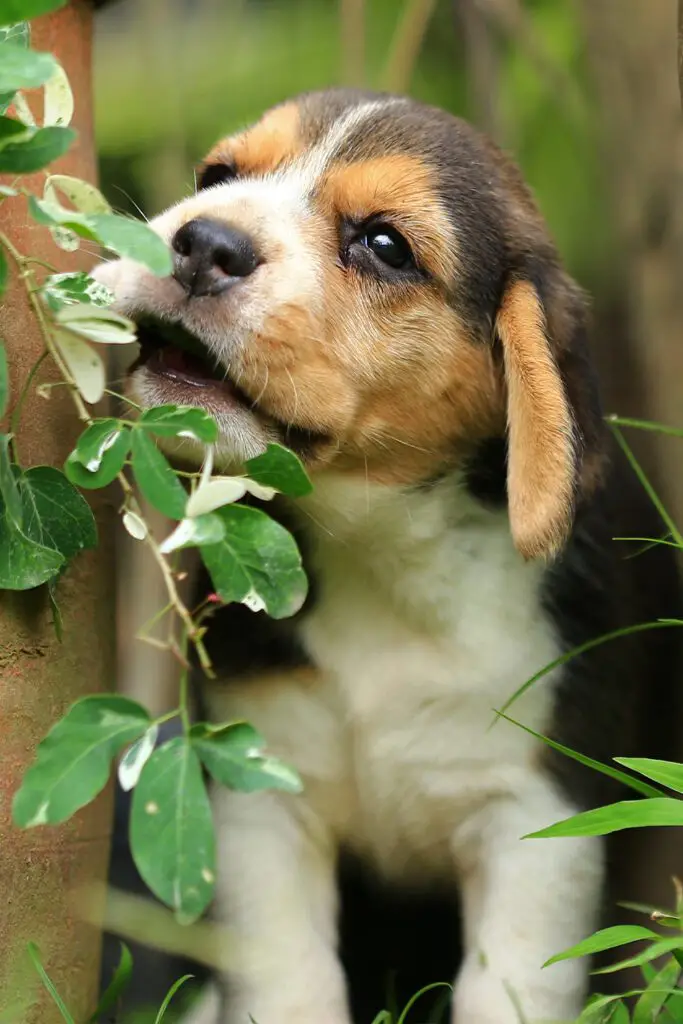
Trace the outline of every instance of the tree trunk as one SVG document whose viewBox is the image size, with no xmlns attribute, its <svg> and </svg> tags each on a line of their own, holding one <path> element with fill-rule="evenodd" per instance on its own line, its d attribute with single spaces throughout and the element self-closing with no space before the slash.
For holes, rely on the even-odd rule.
<svg viewBox="0 0 683 1024">
<path fill-rule="evenodd" d="M 80 918 L 76 890 L 91 882 L 105 882 L 110 838 L 110 797 L 107 793 L 63 826 L 20 831 L 11 824 L 11 800 L 41 738 L 76 698 L 114 687 L 114 628 L 110 515 L 112 498 L 99 495 L 94 501 L 100 536 L 98 550 L 78 557 L 57 588 L 64 624 L 64 643 L 56 640 L 45 588 L 23 593 L 0 591 L 0 733 L 3 761 L 0 788 L 0 1012 L 25 996 L 28 987 L 38 1000 L 32 1009 L 17 1015 L 23 1024 L 58 1024 L 62 1017 L 25 961 L 26 942 L 38 942 L 46 968 L 76 1020 L 85 1020 L 95 1007 L 99 979 L 100 933 Z M 54 53 L 65 67 L 75 93 L 77 142 L 59 164 L 60 171 L 93 181 L 96 171 L 91 114 L 91 6 L 83 0 L 74 0 L 70 5 L 33 23 L 33 47 Z M 33 392 L 26 402 L 17 444 L 25 465 L 44 463 L 60 466 L 81 429 L 65 388 L 57 388 L 46 401 Z M 8 351 L 11 395 L 15 397 L 44 346 L 15 273 L 0 311 L 0 330 Z M 55 247 L 48 232 L 28 221 L 25 207 L 19 199 L 3 203 L 3 227 L 19 250 L 41 258 L 61 271 L 89 268 L 93 258 L 84 253 L 68 254 Z M 36 174 L 27 184 L 40 194 L 44 175 Z M 40 371 L 38 381 L 57 378 L 51 368 Z M 30 96 L 35 111 L 39 97 Z"/>
<path fill-rule="evenodd" d="M 683 129 L 677 73 L 677 2 L 670 0 L 576 0 L 585 36 L 587 58 L 595 92 L 596 144 L 601 146 L 619 253 L 615 276 L 629 334 L 616 340 L 613 333 L 600 353 L 611 410 L 621 415 L 643 417 L 683 428 L 683 291 L 681 273 L 683 266 Z M 674 901 L 670 875 L 679 873 L 683 840 L 680 830 L 647 830 L 630 834 L 619 847 L 623 870 L 616 898 L 669 906 Z M 683 527 L 683 440 L 630 431 L 628 437 L 653 476 L 677 523 Z"/>
<path fill-rule="evenodd" d="M 628 317 L 631 339 L 624 339 L 628 359 L 621 350 L 608 354 L 613 374 L 609 393 L 613 410 L 622 415 L 638 415 L 683 427 L 683 346 L 680 339 L 683 322 L 683 290 L 680 283 L 683 264 L 683 128 L 677 74 L 677 0 L 577 0 L 586 42 L 586 52 L 596 94 L 597 144 L 601 147 L 620 255 L 615 271 Z M 676 439 L 657 439 L 650 457 L 656 457 L 671 510 L 679 523 L 683 523 L 683 443 Z"/>
</svg>

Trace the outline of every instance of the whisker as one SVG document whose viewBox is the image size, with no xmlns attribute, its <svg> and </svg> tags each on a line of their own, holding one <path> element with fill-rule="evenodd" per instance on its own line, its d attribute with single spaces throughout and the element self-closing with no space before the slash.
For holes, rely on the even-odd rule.
<svg viewBox="0 0 683 1024">
<path fill-rule="evenodd" d="M 265 380 L 262 388 L 258 396 L 253 400 L 252 404 L 252 408 L 258 405 L 262 398 L 268 385 L 269 379 L 269 372 L 268 367 L 269 366 L 265 365 Z"/>
<path fill-rule="evenodd" d="M 290 371 L 286 367 L 284 372 L 286 372 L 291 384 L 294 395 L 294 410 L 292 415 L 292 419 L 296 421 L 298 410 L 298 394 L 295 383 Z"/>
<path fill-rule="evenodd" d="M 140 215 L 145 222 L 149 223 L 149 219 L 144 213 L 140 207 L 132 197 L 121 187 L 117 185 L 112 186 L 123 195 L 128 201 L 136 210 Z"/>
</svg>

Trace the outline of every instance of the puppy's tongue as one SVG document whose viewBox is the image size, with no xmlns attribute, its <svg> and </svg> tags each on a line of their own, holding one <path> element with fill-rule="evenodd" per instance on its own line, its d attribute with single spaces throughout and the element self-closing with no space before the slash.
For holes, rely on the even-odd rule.
<svg viewBox="0 0 683 1024">
<path fill-rule="evenodd" d="M 181 379 L 199 386 L 208 386 L 215 383 L 215 378 L 211 376 L 211 371 L 207 364 L 200 358 L 181 349 L 172 347 L 165 347 L 156 350 L 152 355 L 148 364 L 153 371 L 164 374 L 175 379 Z"/>
</svg>

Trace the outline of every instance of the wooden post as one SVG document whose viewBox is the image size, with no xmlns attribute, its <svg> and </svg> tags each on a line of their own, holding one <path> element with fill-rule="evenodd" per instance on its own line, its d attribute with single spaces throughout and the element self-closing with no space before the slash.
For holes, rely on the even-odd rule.
<svg viewBox="0 0 683 1024">
<path fill-rule="evenodd" d="M 59 1024 L 61 1016 L 25 963 L 26 942 L 37 941 L 47 970 L 76 1020 L 87 1019 L 97 1001 L 101 938 L 98 929 L 81 921 L 75 892 L 85 884 L 105 881 L 109 854 L 111 819 L 110 794 L 103 796 L 63 826 L 20 831 L 11 824 L 11 800 L 41 738 L 76 698 L 114 688 L 114 587 L 110 519 L 111 496 L 98 494 L 94 503 L 100 537 L 98 550 L 78 557 L 58 585 L 58 597 L 64 621 L 64 641 L 60 644 L 55 636 L 45 588 L 23 593 L 0 591 L 0 740 L 2 752 L 0 791 L 0 1012 L 25 996 L 27 984 L 37 997 L 36 1005 L 16 1017 L 24 1024 Z M 75 95 L 74 125 L 79 137 L 70 151 L 58 164 L 58 171 L 94 181 L 96 172 L 92 119 L 91 68 L 92 6 L 84 0 L 74 0 L 66 7 L 32 23 L 33 48 L 54 53 L 66 69 Z M 33 391 L 26 403 L 18 439 L 20 457 L 27 466 L 42 463 L 60 466 L 81 429 L 65 388 L 57 388 L 46 401 Z M 8 352 L 11 394 L 14 398 L 44 346 L 14 268 L 10 286 L 0 309 L 0 331 Z M 29 220 L 24 202 L 17 199 L 2 204 L 3 228 L 20 251 L 45 260 L 59 270 L 88 269 L 94 259 L 86 253 L 67 254 L 55 246 L 48 232 Z M 44 175 L 36 174 L 26 183 L 40 195 Z M 38 382 L 56 378 L 52 368 L 39 371 Z M 29 97 L 37 114 L 39 97 Z"/>
</svg>

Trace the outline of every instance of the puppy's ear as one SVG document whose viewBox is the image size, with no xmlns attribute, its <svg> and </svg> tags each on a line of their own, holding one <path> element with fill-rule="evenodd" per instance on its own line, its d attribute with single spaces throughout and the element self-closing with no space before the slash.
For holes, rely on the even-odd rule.
<svg viewBox="0 0 683 1024">
<path fill-rule="evenodd" d="M 507 392 L 508 454 L 507 486 L 510 523 L 515 546 L 525 558 L 552 557 L 563 547 L 571 528 L 581 457 L 582 439 L 559 362 L 563 358 L 562 339 L 551 338 L 546 311 L 536 287 L 528 280 L 515 278 L 507 283 L 496 319 L 496 330 L 502 349 Z"/>
</svg>

